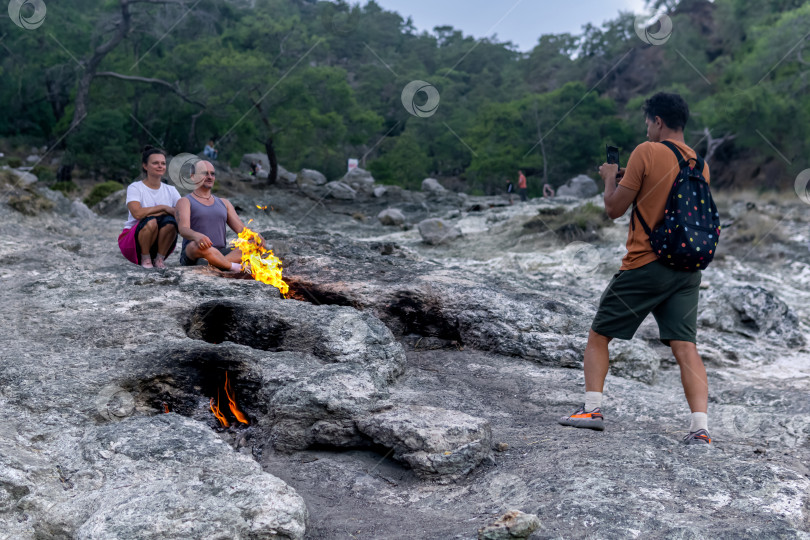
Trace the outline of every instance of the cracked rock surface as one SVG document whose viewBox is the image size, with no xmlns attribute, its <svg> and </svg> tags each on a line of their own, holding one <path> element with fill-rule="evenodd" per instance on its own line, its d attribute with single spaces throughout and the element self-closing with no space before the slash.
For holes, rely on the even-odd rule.
<svg viewBox="0 0 810 540">
<path fill-rule="evenodd" d="M 313 199 L 307 190 L 322 190 L 327 180 L 309 172 L 269 190 L 246 183 L 230 199 L 282 258 L 293 295 L 285 300 L 270 286 L 199 267 L 181 268 L 173 254 L 166 271 L 145 271 L 123 260 L 115 244 L 123 219 L 88 215 L 80 204 L 50 192 L 38 215 L 23 215 L 0 200 L 0 276 L 5 310 L 0 361 L 0 538 L 470 538 L 511 509 L 538 516 L 540 525 L 529 537 L 809 538 L 810 530 L 810 353 L 807 343 L 810 314 L 810 234 L 806 209 L 780 224 L 782 241 L 757 249 L 733 241 L 733 226 L 725 228 L 731 240 L 703 276 L 697 341 L 710 378 L 709 426 L 714 443 L 708 448 L 681 446 L 689 415 L 672 353 L 659 343 L 655 322 L 645 321 L 633 341 L 613 343 L 605 396 L 606 431 L 601 433 L 558 427 L 555 419 L 582 404 L 582 349 L 600 294 L 618 266 L 627 227 L 626 217 L 593 232 L 573 250 L 552 231 L 524 227 L 537 217 L 582 203 L 547 200 L 508 206 L 504 200 L 378 188 L 364 178 L 356 199 Z M 414 225 L 427 218 L 440 218 L 463 233 L 444 245 L 425 245 Z M 226 409 L 227 429 L 213 416 L 212 402 L 225 406 L 232 396 L 250 423 L 244 425 Z M 384 227 L 375 216 L 393 206 L 406 217 L 402 228 Z M 271 203 L 273 212 L 254 208 Z"/>
</svg>

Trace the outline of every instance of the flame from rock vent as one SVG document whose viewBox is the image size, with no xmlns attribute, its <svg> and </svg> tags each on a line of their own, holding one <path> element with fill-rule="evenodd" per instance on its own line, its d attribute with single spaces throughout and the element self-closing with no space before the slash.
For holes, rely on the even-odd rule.
<svg viewBox="0 0 810 540">
<path fill-rule="evenodd" d="M 285 297 L 289 290 L 289 286 L 282 280 L 282 264 L 280 259 L 274 255 L 272 251 L 259 245 L 259 235 L 245 226 L 237 238 L 231 242 L 234 247 L 241 250 L 242 255 L 241 262 L 242 268 L 253 276 L 255 280 L 275 286 Z"/>
<path fill-rule="evenodd" d="M 226 371 L 225 379 L 224 390 L 229 403 L 229 409 L 236 420 L 244 424 L 250 424 L 247 418 L 238 407 L 235 398 L 235 394 L 231 386 L 228 374 Z M 212 412 L 223 427 L 229 427 L 229 422 L 220 408 L 219 403 L 220 390 L 217 389 L 217 398 L 210 398 L 209 405 Z"/>
</svg>

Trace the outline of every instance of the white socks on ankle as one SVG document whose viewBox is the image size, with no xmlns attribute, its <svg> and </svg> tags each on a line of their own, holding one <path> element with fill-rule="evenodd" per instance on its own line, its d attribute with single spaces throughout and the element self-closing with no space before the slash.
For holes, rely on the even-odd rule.
<svg viewBox="0 0 810 540">
<path fill-rule="evenodd" d="M 690 418 L 690 426 L 689 431 L 692 432 L 697 431 L 701 429 L 708 430 L 707 425 L 707 413 L 703 412 L 692 412 Z"/>
<path fill-rule="evenodd" d="M 153 268 L 151 257 L 149 253 L 145 253 L 147 254 L 141 254 L 141 266 L 145 268 Z"/>
<path fill-rule="evenodd" d="M 229 271 L 236 272 L 241 272 L 242 270 L 241 264 L 239 263 L 232 263 L 231 266 L 231 270 Z"/>
<path fill-rule="evenodd" d="M 586 391 L 585 396 L 585 402 L 584 409 L 586 412 L 590 412 L 596 408 L 601 407 L 602 397 L 602 392 Z"/>
</svg>

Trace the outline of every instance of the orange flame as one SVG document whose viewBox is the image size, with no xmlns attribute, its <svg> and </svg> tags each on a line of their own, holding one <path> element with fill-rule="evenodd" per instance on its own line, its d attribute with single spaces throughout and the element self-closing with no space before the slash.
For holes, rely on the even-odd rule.
<svg viewBox="0 0 810 540">
<path fill-rule="evenodd" d="M 220 411 L 219 404 L 219 392 L 217 392 L 216 405 L 215 402 L 215 398 L 210 398 L 209 405 L 211 410 L 215 416 L 219 421 L 223 427 L 229 427 L 229 424 L 223 413 Z"/>
<path fill-rule="evenodd" d="M 225 385 L 225 389 L 226 395 L 229 401 L 229 405 L 231 412 L 236 419 L 240 422 L 244 424 L 249 424 L 248 420 L 238 407 L 235 400 L 235 397 L 232 397 L 233 391 L 231 387 L 230 382 L 228 378 L 228 374 L 226 371 Z"/>
<path fill-rule="evenodd" d="M 166 402 L 162 402 L 162 405 L 164 413 L 169 413 L 170 411 L 168 404 Z"/>
<path fill-rule="evenodd" d="M 233 246 L 241 251 L 242 255 L 241 262 L 243 269 L 250 272 L 254 279 L 278 288 L 282 295 L 286 295 L 290 287 L 282 280 L 282 264 L 280 259 L 274 255 L 272 251 L 265 248 L 261 245 L 259 235 L 245 226 L 236 239 L 231 242 Z"/>
</svg>

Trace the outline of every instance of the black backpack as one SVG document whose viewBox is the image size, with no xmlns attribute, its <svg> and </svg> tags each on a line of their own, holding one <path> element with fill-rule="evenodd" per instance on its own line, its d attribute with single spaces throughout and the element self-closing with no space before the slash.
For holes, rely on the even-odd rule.
<svg viewBox="0 0 810 540">
<path fill-rule="evenodd" d="M 663 221 L 652 230 L 646 224 L 634 202 L 634 214 L 649 237 L 654 252 L 662 263 L 677 270 L 694 271 L 705 269 L 713 259 L 719 239 L 721 227 L 717 209 L 711 195 L 708 183 L 703 176 L 704 160 L 699 156 L 685 160 L 674 144 L 668 141 L 661 142 L 673 151 L 677 158 L 680 170 L 671 188 L 664 215 Z M 694 168 L 688 164 L 692 161 L 696 161 Z"/>
</svg>

